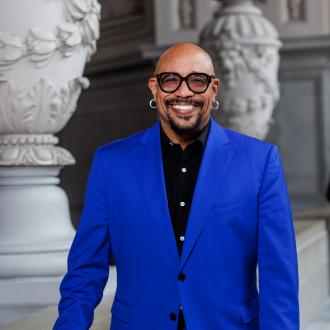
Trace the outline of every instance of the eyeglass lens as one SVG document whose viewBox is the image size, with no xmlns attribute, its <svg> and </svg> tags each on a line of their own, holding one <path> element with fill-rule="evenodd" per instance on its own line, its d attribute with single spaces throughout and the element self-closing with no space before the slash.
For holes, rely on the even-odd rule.
<svg viewBox="0 0 330 330">
<path fill-rule="evenodd" d="M 203 73 L 192 73 L 187 76 L 186 79 L 182 78 L 179 74 L 173 73 L 164 73 L 160 75 L 160 80 L 159 78 L 160 87 L 166 92 L 173 92 L 178 89 L 180 85 L 182 80 L 186 80 L 186 82 L 190 90 L 197 93 L 201 93 L 205 92 L 208 87 L 209 83 L 208 76 Z"/>
</svg>

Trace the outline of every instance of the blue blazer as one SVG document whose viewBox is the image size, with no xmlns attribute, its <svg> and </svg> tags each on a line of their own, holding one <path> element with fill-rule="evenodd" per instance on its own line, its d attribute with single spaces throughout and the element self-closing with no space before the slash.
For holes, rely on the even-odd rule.
<svg viewBox="0 0 330 330">
<path fill-rule="evenodd" d="M 188 330 L 236 330 L 240 329 L 269 330 L 299 330 L 298 277 L 296 247 L 294 231 L 286 185 L 277 147 L 250 137 L 223 128 L 212 119 L 210 130 L 194 192 L 182 253 L 179 258 L 169 213 L 163 173 L 159 121 L 152 127 L 127 138 L 100 146 L 96 149 L 87 182 L 84 204 L 79 226 L 68 256 L 68 270 L 60 286 L 61 298 L 59 305 L 59 315 L 53 330 L 88 330 L 93 320 L 93 311 L 102 299 L 103 290 L 108 278 L 110 257 L 114 256 L 117 269 L 117 288 L 112 308 L 111 330 L 177 330 L 177 321 L 172 313 L 177 315 L 181 303 Z M 258 264 L 258 281 L 255 273 Z M 184 278 L 178 274 L 185 273 Z"/>
</svg>

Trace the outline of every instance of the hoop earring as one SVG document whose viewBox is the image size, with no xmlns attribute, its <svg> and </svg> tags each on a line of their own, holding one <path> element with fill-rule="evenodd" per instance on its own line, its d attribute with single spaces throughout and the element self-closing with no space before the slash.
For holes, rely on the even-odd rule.
<svg viewBox="0 0 330 330">
<path fill-rule="evenodd" d="M 216 105 L 212 105 L 212 109 L 211 107 L 212 110 L 217 111 L 219 107 L 219 103 L 216 99 L 215 104 Z"/>
<path fill-rule="evenodd" d="M 151 99 L 149 102 L 149 104 L 150 108 L 155 109 L 157 108 L 157 104 L 155 100 L 156 99 Z"/>
</svg>

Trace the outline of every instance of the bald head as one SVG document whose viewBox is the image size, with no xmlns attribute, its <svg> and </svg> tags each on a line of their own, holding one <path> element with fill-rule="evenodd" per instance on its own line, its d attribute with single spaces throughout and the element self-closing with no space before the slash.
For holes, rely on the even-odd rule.
<svg viewBox="0 0 330 330">
<path fill-rule="evenodd" d="M 189 67 L 190 62 L 191 64 L 191 71 L 199 71 L 207 73 L 210 75 L 214 75 L 214 66 L 212 60 L 210 56 L 207 52 L 197 45 L 193 43 L 180 43 L 174 45 L 165 51 L 160 57 L 157 63 L 155 71 L 155 76 L 159 73 L 164 71 L 168 71 L 167 67 L 168 68 L 172 66 L 175 67 L 180 66 L 180 64 L 184 64 L 185 67 Z M 197 65 L 200 66 L 200 69 L 192 67 Z"/>
</svg>

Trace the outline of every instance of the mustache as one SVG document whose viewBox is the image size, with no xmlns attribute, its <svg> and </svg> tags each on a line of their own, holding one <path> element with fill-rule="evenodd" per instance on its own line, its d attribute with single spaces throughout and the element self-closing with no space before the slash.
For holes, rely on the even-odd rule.
<svg viewBox="0 0 330 330">
<path fill-rule="evenodd" d="M 166 106 L 170 106 L 176 104 L 182 104 L 196 106 L 202 106 L 204 105 L 204 101 L 200 100 L 196 100 L 192 98 L 171 98 L 173 99 L 169 99 L 165 100 L 165 104 Z"/>
</svg>

